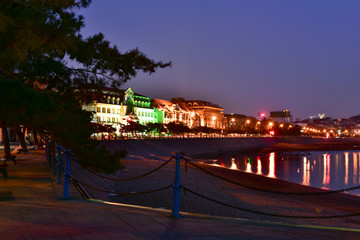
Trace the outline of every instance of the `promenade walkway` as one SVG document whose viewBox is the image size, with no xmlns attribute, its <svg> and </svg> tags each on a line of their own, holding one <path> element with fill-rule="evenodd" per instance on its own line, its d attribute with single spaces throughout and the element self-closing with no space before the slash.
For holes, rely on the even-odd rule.
<svg viewBox="0 0 360 240">
<path fill-rule="evenodd" d="M 9 162 L 8 172 L 9 178 L 5 181 L 0 174 L 0 239 L 19 239 L 23 240 L 32 239 L 40 240 L 49 239 L 53 240 L 68 239 L 77 240 L 94 239 L 98 240 L 121 239 L 200 239 L 208 240 L 235 239 L 304 239 L 308 240 L 315 239 L 360 239 L 360 230 L 352 229 L 343 229 L 302 226 L 297 226 L 255 221 L 229 219 L 187 214 L 183 214 L 183 218 L 177 219 L 169 217 L 170 212 L 132 206 L 107 204 L 102 202 L 83 200 L 77 190 L 71 186 L 70 191 L 71 200 L 62 200 L 63 186 L 57 183 L 45 159 L 43 151 L 31 151 L 31 154 L 17 155 L 17 165 Z"/>
</svg>

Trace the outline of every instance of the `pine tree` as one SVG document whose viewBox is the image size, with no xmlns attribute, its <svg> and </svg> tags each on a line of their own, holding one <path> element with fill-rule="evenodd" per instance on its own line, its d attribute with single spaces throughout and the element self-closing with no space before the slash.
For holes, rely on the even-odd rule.
<svg viewBox="0 0 360 240">
<path fill-rule="evenodd" d="M 71 148 L 76 154 L 81 165 L 91 167 L 99 171 L 112 172 L 120 167 L 118 158 L 124 156 L 125 152 L 111 154 L 91 140 L 90 136 L 93 130 L 90 123 L 90 114 L 81 110 L 80 103 L 89 102 L 90 98 L 89 90 L 98 89 L 104 86 L 118 87 L 132 78 L 140 71 L 151 74 L 160 68 L 170 67 L 171 63 L 156 62 L 148 58 L 139 50 L 135 49 L 122 53 L 99 33 L 89 37 L 85 38 L 79 32 L 84 26 L 84 17 L 76 14 L 76 10 L 89 6 L 91 0 L 2 0 L 0 6 L 0 91 L 6 95 L 1 95 L 3 100 L 0 105 L 0 122 L 2 128 L 11 127 L 17 128 L 21 124 L 36 130 L 44 136 L 67 148 Z M 7 158 L 10 152 L 6 150 Z"/>
</svg>

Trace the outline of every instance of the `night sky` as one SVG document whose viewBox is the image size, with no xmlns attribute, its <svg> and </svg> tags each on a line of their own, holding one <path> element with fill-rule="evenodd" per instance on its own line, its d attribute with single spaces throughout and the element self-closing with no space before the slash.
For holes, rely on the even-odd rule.
<svg viewBox="0 0 360 240">
<path fill-rule="evenodd" d="M 360 114 L 360 78 L 360 1 L 356 0 L 337 1 L 327 0 L 246 0 L 114 0 L 94 0 L 89 8 L 81 11 L 85 18 L 86 26 L 82 32 L 84 37 L 101 31 L 108 40 L 123 52 L 137 47 L 149 57 L 155 60 L 172 61 L 174 67 L 159 70 L 152 76 L 141 74 L 122 87 L 131 87 L 134 91 L 152 98 L 170 99 L 176 97 L 183 97 L 189 100 L 201 99 L 220 105 L 226 113 L 237 113 L 255 116 L 260 112 L 278 111 L 284 109 L 289 109 L 294 117 L 304 119 L 322 112 L 331 117 L 349 117 Z"/>
</svg>

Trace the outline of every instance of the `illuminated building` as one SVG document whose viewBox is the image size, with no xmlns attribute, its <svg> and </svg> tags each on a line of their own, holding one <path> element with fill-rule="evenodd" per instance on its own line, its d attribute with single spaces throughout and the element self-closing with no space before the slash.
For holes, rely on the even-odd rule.
<svg viewBox="0 0 360 240">
<path fill-rule="evenodd" d="M 172 103 L 172 102 L 166 100 L 158 99 L 152 99 L 152 104 L 153 108 L 158 110 L 158 111 L 162 113 L 157 115 L 162 116 L 162 121 L 158 121 L 165 124 L 171 123 L 169 122 L 181 123 L 190 128 L 198 126 L 199 118 L 198 114 L 197 114 L 183 102 Z"/>
<path fill-rule="evenodd" d="M 122 123 L 125 116 L 126 110 L 126 106 L 123 105 L 123 101 L 124 91 L 122 90 L 116 90 L 108 88 L 104 88 L 101 92 L 96 92 L 92 95 L 93 101 L 92 103 L 87 105 L 83 105 L 82 108 L 87 111 L 91 111 L 94 113 L 92 121 L 97 123 L 110 124 L 118 124 Z"/>
<path fill-rule="evenodd" d="M 173 104 L 174 103 L 182 103 L 187 104 L 185 105 L 196 113 L 199 117 L 199 125 L 217 129 L 224 129 L 227 125 L 223 110 L 225 110 L 224 109 L 215 104 L 206 101 L 200 100 L 186 100 L 182 98 L 178 98 L 176 99 L 172 99 Z"/>
<path fill-rule="evenodd" d="M 133 92 L 131 88 L 129 88 L 125 91 L 124 102 L 124 103 L 127 107 L 126 113 L 126 117 L 130 116 L 135 114 L 137 116 L 139 124 L 145 125 L 148 123 L 152 123 L 156 122 L 155 119 L 158 116 L 155 116 L 156 114 L 155 110 L 152 108 L 150 99 L 147 97 Z"/>
<path fill-rule="evenodd" d="M 292 118 L 291 113 L 290 111 L 285 109 L 286 110 L 270 112 L 270 118 L 275 121 L 281 123 L 290 123 L 292 122 Z"/>
<path fill-rule="evenodd" d="M 119 128 L 121 124 L 127 124 L 128 121 L 138 122 L 144 125 L 151 122 L 156 122 L 157 116 L 156 110 L 151 107 L 151 100 L 147 97 L 133 92 L 131 88 L 124 90 L 117 90 L 109 88 L 104 88 L 99 92 L 94 92 L 93 97 L 93 102 L 87 105 L 83 105 L 83 109 L 94 113 L 92 121 L 98 123 L 106 124 L 110 124 L 117 128 Z"/>
</svg>

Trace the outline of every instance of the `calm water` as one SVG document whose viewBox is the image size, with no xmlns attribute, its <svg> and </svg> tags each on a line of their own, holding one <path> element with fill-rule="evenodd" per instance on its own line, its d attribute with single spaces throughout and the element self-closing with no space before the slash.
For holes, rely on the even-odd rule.
<svg viewBox="0 0 360 240">
<path fill-rule="evenodd" d="M 207 163 L 251 173 L 263 175 L 267 177 L 281 179 L 287 181 L 310 186 L 326 189 L 336 190 L 360 185 L 360 151 L 330 151 L 326 152 L 320 151 L 306 152 L 272 153 L 260 155 L 235 155 L 225 154 L 216 159 Z M 347 193 L 360 195 L 360 190 L 355 190 Z"/>
</svg>

